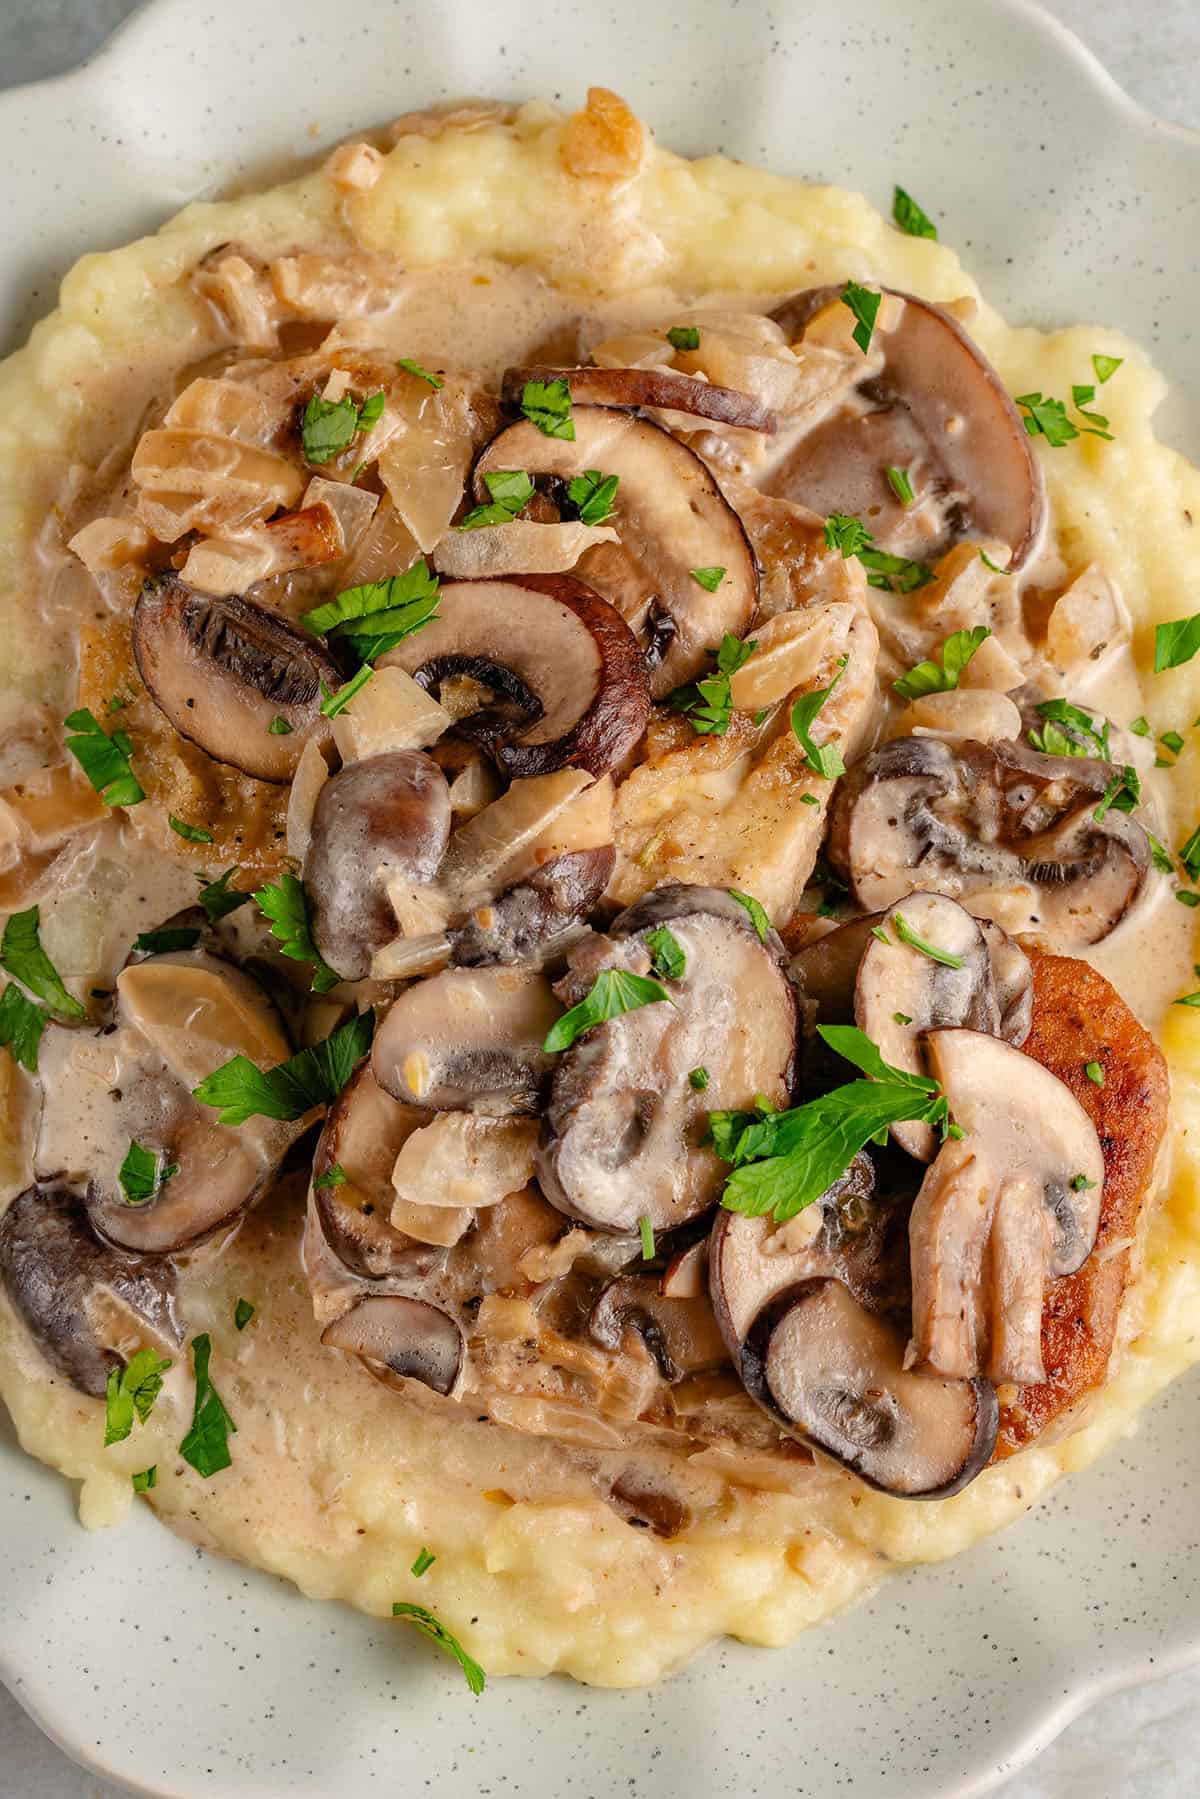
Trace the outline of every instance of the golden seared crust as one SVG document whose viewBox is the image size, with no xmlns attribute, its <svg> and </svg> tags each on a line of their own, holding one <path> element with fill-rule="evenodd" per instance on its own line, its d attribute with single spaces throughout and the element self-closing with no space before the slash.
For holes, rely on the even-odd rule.
<svg viewBox="0 0 1200 1799">
<path fill-rule="evenodd" d="M 1099 1135 L 1105 1166 L 1105 1186 L 1096 1248 L 1079 1271 L 1050 1284 L 1042 1316 L 1042 1350 L 1048 1377 L 1044 1383 L 1020 1387 L 1002 1405 L 996 1460 L 1028 1445 L 1105 1380 L 1123 1298 L 1131 1272 L 1131 1249 L 1167 1122 L 1169 1097 L 1167 1066 L 1161 1051 L 1109 982 L 1084 961 L 1029 950 L 1034 977 L 1033 1027 L 1023 1049 L 1066 1084 L 1091 1118 Z M 1094 1061 L 1104 1070 L 1104 1086 L 1097 1086 L 1084 1071 Z"/>
</svg>

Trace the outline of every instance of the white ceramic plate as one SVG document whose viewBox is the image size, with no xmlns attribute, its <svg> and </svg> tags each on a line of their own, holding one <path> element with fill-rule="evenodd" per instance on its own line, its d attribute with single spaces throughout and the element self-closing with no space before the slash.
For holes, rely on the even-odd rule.
<svg viewBox="0 0 1200 1799">
<path fill-rule="evenodd" d="M 821 1799 L 848 1789 L 865 1799 L 961 1799 L 988 1791 L 1101 1693 L 1200 1656 L 1200 1577 L 1194 1495 L 1200 1480 L 1200 1387 L 1192 1378 L 1151 1411 L 1129 1447 L 1067 1484 L 1029 1520 L 952 1564 L 890 1581 L 875 1600 L 779 1653 L 719 1647 L 656 1692 L 605 1693 L 554 1681 L 496 1683 L 478 1703 L 421 1641 L 189 1549 L 142 1509 L 114 1534 L 84 1534 L 63 1481 L 22 1456 L 0 1421 L 0 1674 L 46 1730 L 80 1761 L 161 1799 L 302 1799 L 533 1794 L 585 1799 L 714 1799 L 762 1791 Z M 1200 137 L 1158 123 L 1132 105 L 1072 37 L 1025 0 L 669 0 L 604 0 L 451 0 L 332 6 L 321 0 L 155 0 L 86 70 L 0 99 L 0 154 L 10 235 L 0 291 L 0 343 L 13 342 L 51 302 L 55 281 L 76 254 L 149 230 L 188 198 L 432 98 L 470 93 L 579 97 L 589 80 L 616 86 L 676 149 L 725 151 L 788 172 L 858 186 L 883 203 L 898 178 L 933 209 L 988 294 L 1015 322 L 1114 322 L 1149 343 L 1176 387 L 1160 421 L 1169 440 L 1200 455 L 1200 337 L 1194 324 L 1200 235 Z"/>
</svg>

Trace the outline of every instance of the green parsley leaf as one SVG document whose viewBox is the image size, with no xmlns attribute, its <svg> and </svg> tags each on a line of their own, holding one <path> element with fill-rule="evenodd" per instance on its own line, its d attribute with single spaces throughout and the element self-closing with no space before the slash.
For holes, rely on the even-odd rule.
<svg viewBox="0 0 1200 1799">
<path fill-rule="evenodd" d="M 109 1372 L 106 1385 L 106 1412 L 104 1446 L 126 1439 L 131 1433 L 135 1415 L 145 1425 L 161 1390 L 163 1374 L 172 1366 L 170 1359 L 160 1359 L 155 1351 L 143 1348 L 134 1354 L 123 1369 L 112 1368 Z"/>
<path fill-rule="evenodd" d="M 139 1493 L 154 1489 L 157 1484 L 157 1465 L 155 1464 L 143 1471 L 133 1473 L 131 1477 L 133 1492 Z"/>
<path fill-rule="evenodd" d="M 1131 722 L 1128 728 L 1131 733 L 1140 737 L 1148 737 L 1152 731 L 1146 718 L 1140 715 L 1137 719 Z"/>
<path fill-rule="evenodd" d="M 1175 872 L 1175 865 L 1164 844 L 1152 833 L 1147 830 L 1146 834 L 1151 848 L 1153 866 L 1160 872 L 1172 876 Z"/>
<path fill-rule="evenodd" d="M 268 734 L 279 736 L 292 734 L 293 728 L 281 715 L 275 715 L 267 726 Z"/>
<path fill-rule="evenodd" d="M 1115 358 L 1098 354 L 1093 354 L 1091 360 L 1099 383 L 1104 384 L 1112 377 L 1123 363 L 1124 358 Z"/>
<path fill-rule="evenodd" d="M 1200 880 L 1200 825 L 1198 825 L 1178 851 L 1179 858 L 1189 878 L 1194 882 Z"/>
<path fill-rule="evenodd" d="M 710 735 L 725 735 L 729 728 L 733 711 L 731 680 L 757 647 L 757 639 L 743 643 L 727 632 L 717 653 L 717 673 L 675 690 L 666 701 L 672 710 L 686 714 L 697 734 Z"/>
<path fill-rule="evenodd" d="M 704 1066 L 698 1066 L 690 1071 L 688 1077 L 689 1083 L 695 1091 L 705 1091 L 709 1084 L 709 1072 Z"/>
<path fill-rule="evenodd" d="M 961 675 L 982 643 L 992 634 L 990 628 L 981 625 L 952 633 L 943 642 L 937 660 L 927 660 L 917 664 L 893 684 L 894 692 L 911 701 L 932 693 L 957 689 Z"/>
<path fill-rule="evenodd" d="M 385 393 L 381 390 L 365 400 L 359 411 L 358 425 L 360 430 L 367 431 L 376 423 L 383 414 L 385 402 Z"/>
<path fill-rule="evenodd" d="M 667 340 L 674 349 L 682 351 L 695 350 L 699 348 L 700 338 L 699 328 L 692 326 L 677 326 L 669 328 L 666 334 Z"/>
<path fill-rule="evenodd" d="M 892 1016 L 895 1023 L 902 1026 L 906 1026 L 912 1022 L 911 1015 L 906 1014 L 901 1011 L 895 1011 Z"/>
<path fill-rule="evenodd" d="M 425 382 L 435 390 L 440 390 L 444 385 L 444 380 L 411 359 L 399 358 L 397 362 L 399 368 L 411 375 Z"/>
<path fill-rule="evenodd" d="M 1084 1072 L 1088 1080 L 1098 1087 L 1103 1087 L 1105 1083 L 1105 1075 L 1101 1064 L 1095 1061 L 1090 1061 L 1085 1065 Z"/>
<path fill-rule="evenodd" d="M 1099 714 L 1094 715 L 1060 697 L 1039 702 L 1035 710 L 1048 724 L 1043 732 L 1030 731 L 1029 738 L 1034 747 L 1048 754 L 1065 754 L 1079 756 L 1095 756 L 1111 762 L 1110 723 Z M 1067 727 L 1063 730 L 1051 732 L 1050 725 Z M 1064 740 L 1069 747 L 1061 747 Z"/>
<path fill-rule="evenodd" d="M 963 968 L 965 957 L 940 949 L 914 930 L 901 913 L 897 911 L 892 913 L 892 924 L 897 938 L 923 955 L 944 966 L 954 969 Z"/>
<path fill-rule="evenodd" d="M 875 925 L 871 927 L 871 935 L 884 944 L 890 946 L 892 942 L 884 928 L 880 925 Z"/>
<path fill-rule="evenodd" d="M 1176 890 L 1174 897 L 1180 903 L 1190 908 L 1200 907 L 1200 893 L 1187 890 Z"/>
<path fill-rule="evenodd" d="M 333 1188 L 346 1184 L 348 1180 L 346 1172 L 339 1162 L 335 1162 L 326 1170 L 314 1178 L 313 1183 L 314 1189 L 320 1190 Z"/>
<path fill-rule="evenodd" d="M 902 187 L 897 184 L 894 188 L 892 214 L 893 220 L 900 230 L 910 236 L 935 240 L 938 236 L 937 227 L 920 206 Z"/>
<path fill-rule="evenodd" d="M 765 909 L 758 900 L 751 895 L 737 890 L 729 889 L 729 896 L 745 909 L 761 942 L 766 943 L 771 926 L 770 921 Z"/>
<path fill-rule="evenodd" d="M 806 757 L 807 763 L 814 773 L 828 779 L 835 779 L 845 773 L 845 765 L 840 749 L 836 743 L 831 741 L 818 746 L 812 738 L 810 729 L 844 674 L 847 659 L 843 656 L 836 675 L 828 687 L 802 695 L 794 704 L 791 711 L 791 728 Z"/>
<path fill-rule="evenodd" d="M 529 475 L 522 470 L 493 470 L 485 473 L 484 480 L 491 497 L 491 503 L 478 505 L 468 513 L 457 529 L 463 531 L 512 522 L 534 496 L 535 486 Z"/>
<path fill-rule="evenodd" d="M 69 992 L 40 942 L 40 908 L 35 905 L 9 917 L 0 940 L 0 965 L 45 1003 L 51 1012 L 64 1019 L 83 1020 L 87 1011 Z"/>
<path fill-rule="evenodd" d="M 110 807 L 127 807 L 142 801 L 145 795 L 132 770 L 131 761 L 133 746 L 128 733 L 116 730 L 110 735 L 105 733 L 89 709 L 80 708 L 67 715 L 64 723 L 73 734 L 65 738 L 65 747 L 75 757 L 94 790 L 99 793 L 104 804 Z"/>
<path fill-rule="evenodd" d="M 932 582 L 935 578 L 932 569 L 923 562 L 886 553 L 873 548 L 864 548 L 857 552 L 858 558 L 869 571 L 868 585 L 887 591 L 903 594 L 911 593 Z"/>
<path fill-rule="evenodd" d="M 591 1027 L 652 1003 L 664 1002 L 671 1003 L 669 995 L 658 980 L 617 969 L 606 969 L 599 973 L 585 998 L 561 1016 L 545 1038 L 542 1049 L 547 1053 L 557 1053 L 571 1046 L 581 1034 Z"/>
<path fill-rule="evenodd" d="M 240 1054 L 213 1071 L 192 1091 L 201 1103 L 219 1110 L 219 1123 L 236 1127 L 254 1115 L 287 1121 L 299 1118 L 311 1108 L 331 1102 L 342 1091 L 358 1063 L 369 1049 L 374 1029 L 374 1014 L 366 1011 L 311 1048 L 306 1049 L 266 1072 Z"/>
<path fill-rule="evenodd" d="M 1113 777 L 1093 815 L 1096 822 L 1101 822 L 1111 808 L 1126 813 L 1131 813 L 1141 797 L 1140 777 L 1131 765 L 1124 765 Z"/>
<path fill-rule="evenodd" d="M 211 1381 L 209 1374 L 211 1343 L 209 1335 L 205 1333 L 194 1338 L 191 1345 L 195 1372 L 195 1395 L 192 1425 L 180 1444 L 180 1454 L 205 1480 L 233 1464 L 227 1439 L 237 1428 Z"/>
<path fill-rule="evenodd" d="M 139 933 L 134 940 L 133 951 L 141 955 L 150 956 L 189 950 L 195 947 L 201 935 L 199 928 L 181 928 L 167 928 L 145 933 Z"/>
<path fill-rule="evenodd" d="M 393 1602 L 393 1616 L 406 1618 L 449 1656 L 459 1663 L 471 1692 L 476 1695 L 482 1693 L 486 1684 L 485 1671 L 466 1651 L 450 1631 L 427 1609 L 408 1602 Z"/>
<path fill-rule="evenodd" d="M 606 475 L 598 470 L 587 470 L 568 482 L 567 492 L 569 500 L 577 508 L 580 522 L 593 527 L 604 523 L 612 513 L 619 480 L 618 475 Z"/>
<path fill-rule="evenodd" d="M 1060 400 L 1043 396 L 1039 391 L 1016 397 L 1015 404 L 1023 409 L 1025 429 L 1030 436 L 1043 435 L 1051 447 L 1062 447 L 1080 435 L 1076 426 L 1067 418 L 1065 404 Z"/>
<path fill-rule="evenodd" d="M 118 1177 L 127 1205 L 142 1205 L 152 1199 L 166 1182 L 179 1171 L 178 1165 L 163 1166 L 158 1152 L 147 1148 L 132 1138 L 118 1173 Z"/>
<path fill-rule="evenodd" d="M 839 551 L 844 560 L 856 555 L 871 544 L 871 534 L 865 525 L 855 516 L 836 513 L 826 518 L 824 525 L 824 536 L 828 547 Z"/>
<path fill-rule="evenodd" d="M 311 632 L 324 635 L 332 633 L 354 639 L 362 661 L 371 660 L 435 618 L 439 580 L 429 569 L 425 559 L 420 559 L 402 574 L 343 590 L 334 599 L 304 614 L 300 622 Z M 357 640 L 370 639 L 370 654 Z"/>
<path fill-rule="evenodd" d="M 1177 732 L 1172 730 L 1164 733 L 1160 736 L 1159 741 L 1168 751 L 1177 756 L 1182 750 L 1184 746 L 1184 738 Z"/>
<path fill-rule="evenodd" d="M 311 980 L 312 991 L 326 993 L 342 979 L 322 958 L 312 936 L 309 900 L 303 883 L 292 873 L 284 872 L 277 883 L 269 883 L 254 892 L 254 898 L 260 910 L 269 921 L 271 934 L 280 945 L 282 954 L 290 959 L 311 964 L 314 970 Z"/>
<path fill-rule="evenodd" d="M 914 503 L 914 493 L 910 477 L 907 471 L 896 466 L 888 466 L 885 470 L 886 477 L 893 491 L 903 507 L 908 508 Z"/>
<path fill-rule="evenodd" d="M 419 1552 L 410 1570 L 413 1576 L 421 1578 L 436 1561 L 436 1556 L 423 1546 Z"/>
<path fill-rule="evenodd" d="M 1200 991 L 1198 991 L 1182 997 L 1172 1002 L 1173 1004 L 1192 1008 L 1200 1008 Z"/>
<path fill-rule="evenodd" d="M 1010 575 L 1012 571 L 1009 569 L 1002 568 L 991 559 L 986 552 L 981 548 L 979 553 L 980 559 L 987 568 L 993 573 L 1000 575 Z"/>
<path fill-rule="evenodd" d="M 210 844 L 214 841 L 212 833 L 205 828 L 192 825 L 182 820 L 173 814 L 168 814 L 168 820 L 169 826 L 174 833 L 186 841 L 204 844 Z"/>
<path fill-rule="evenodd" d="M 0 1045 L 9 1049 L 16 1063 L 32 1073 L 37 1073 L 40 1041 L 48 1020 L 47 1013 L 24 995 L 15 983 L 7 983 L 0 999 Z"/>
<path fill-rule="evenodd" d="M 686 972 L 686 956 L 682 947 L 671 931 L 664 925 L 647 932 L 645 941 L 651 953 L 653 973 L 663 978 L 681 979 Z"/>
<path fill-rule="evenodd" d="M 716 591 L 724 580 L 727 570 L 722 566 L 708 566 L 689 570 L 691 576 L 704 590 L 711 593 Z"/>
<path fill-rule="evenodd" d="M 255 1314 L 256 1309 L 254 1305 L 239 1296 L 235 1304 L 234 1317 L 235 1327 L 239 1333 L 243 1331 L 252 1319 Z"/>
<path fill-rule="evenodd" d="M 568 441 L 575 441 L 570 391 L 568 381 L 561 376 L 546 382 L 534 380 L 525 383 L 522 393 L 521 412 L 543 435 Z"/>
<path fill-rule="evenodd" d="M 229 884 L 233 876 L 240 871 L 235 864 L 217 879 L 207 883 L 202 875 L 198 877 L 202 883 L 198 899 L 210 922 L 214 924 L 251 900 L 253 894 L 248 890 L 231 888 Z"/>
<path fill-rule="evenodd" d="M 852 335 L 854 341 L 865 355 L 869 350 L 882 295 L 877 292 L 848 279 L 838 298 L 850 311 L 857 322 Z"/>
<path fill-rule="evenodd" d="M 320 711 L 323 716 L 330 718 L 338 716 L 373 676 L 375 671 L 372 661 L 364 661 L 352 677 L 335 690 L 329 689 L 324 682 L 320 682 L 322 697 Z"/>
<path fill-rule="evenodd" d="M 653 1260 L 656 1254 L 655 1237 L 651 1221 L 648 1216 L 644 1216 L 639 1219 L 639 1228 L 642 1250 L 642 1260 L 647 1261 Z"/>
<path fill-rule="evenodd" d="M 369 429 L 382 415 L 385 394 L 381 391 L 358 405 L 348 393 L 334 403 L 314 393 L 309 399 L 301 419 L 301 440 L 305 460 L 312 465 L 323 465 L 348 447 L 360 430 Z"/>
<path fill-rule="evenodd" d="M 1072 396 L 1074 405 L 1080 409 L 1090 404 L 1095 399 L 1095 385 L 1085 385 L 1075 384 L 1072 388 Z M 1084 417 L 1091 416 L 1084 412 Z"/>
</svg>

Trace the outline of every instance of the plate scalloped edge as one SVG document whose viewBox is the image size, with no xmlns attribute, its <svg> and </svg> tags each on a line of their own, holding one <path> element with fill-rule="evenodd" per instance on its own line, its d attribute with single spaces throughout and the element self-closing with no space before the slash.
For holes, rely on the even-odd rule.
<svg viewBox="0 0 1200 1799">
<path fill-rule="evenodd" d="M 158 1527 L 143 1507 L 113 1538 L 90 1537 L 72 1525 L 64 1483 L 22 1456 L 0 1424 L 0 1530 L 14 1552 L 0 1640 L 0 1675 L 45 1731 L 82 1765 L 158 1799 L 262 1799 L 339 1791 L 354 1799 L 396 1782 L 396 1755 L 452 1799 L 478 1791 L 462 1724 L 487 1730 L 493 1792 L 613 1795 L 635 1779 L 643 1799 L 693 1790 L 711 1799 L 758 1784 L 813 1799 L 845 1789 L 883 1799 L 977 1799 L 1030 1760 L 1074 1717 L 1110 1691 L 1200 1659 L 1200 1576 L 1189 1580 L 1187 1511 L 1169 1501 L 1200 1475 L 1194 1377 L 1149 1410 L 1135 1443 L 1064 1486 L 1022 1525 L 947 1564 L 889 1581 L 874 1599 L 780 1653 L 716 1646 L 660 1690 L 616 1693 L 521 1681 L 488 1690 L 485 1713 L 465 1713 L 455 1677 L 378 1622 L 343 1610 L 316 1610 L 279 1581 L 205 1558 Z M 0 293 L 0 339 L 18 332 L 48 307 L 55 278 L 81 249 L 151 228 L 186 200 L 284 150 L 308 155 L 359 123 L 449 93 L 553 93 L 564 65 L 619 87 L 672 145 L 715 149 L 884 196 L 893 177 L 930 196 L 985 292 L 1012 318 L 1093 317 L 1101 290 L 1114 320 L 1148 342 L 1182 394 L 1200 386 L 1200 346 L 1186 309 L 1200 237 L 1200 135 L 1156 120 L 1130 99 L 1072 34 L 1030 0 L 912 0 L 901 19 L 884 0 L 861 0 L 849 25 L 840 0 L 814 0 L 795 39 L 767 0 L 738 8 L 736 43 L 722 43 L 723 0 L 685 0 L 649 21 L 627 0 L 583 20 L 560 0 L 522 0 L 498 13 L 483 0 L 458 0 L 435 18 L 408 0 L 351 38 L 321 0 L 292 0 L 287 43 L 272 41 L 273 0 L 211 0 L 198 38 L 194 0 L 150 0 L 83 69 L 0 96 L 0 143 L 9 164 L 16 256 Z M 1178 402 L 1159 415 L 1167 439 L 1200 452 L 1200 417 Z M 134 1727 L 106 1696 L 132 1666 L 144 1677 Z M 882 120 L 873 99 L 901 59 L 906 81 Z M 231 128 L 216 152 L 204 94 L 216 91 Z M 290 97 L 311 91 L 322 115 L 316 138 Z M 823 1730 L 816 1742 L 804 1689 L 819 1677 Z M 819 92 L 821 108 L 797 117 L 796 92 Z M 1134 217 L 1127 243 L 1106 228 L 1116 213 Z M 994 97 L 965 118 L 957 109 L 966 94 Z M 1138 250 L 1152 241 L 1162 257 L 1157 273 Z"/>
</svg>

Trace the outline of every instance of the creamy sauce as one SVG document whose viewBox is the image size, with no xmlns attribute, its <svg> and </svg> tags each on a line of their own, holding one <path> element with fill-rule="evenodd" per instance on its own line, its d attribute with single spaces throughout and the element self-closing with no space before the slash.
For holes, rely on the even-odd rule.
<svg viewBox="0 0 1200 1799">
<path fill-rule="evenodd" d="M 102 1409 L 52 1374 L 0 1298 L 0 1387 L 26 1449 L 81 1481 L 80 1516 L 87 1526 L 116 1522 L 132 1502 L 129 1474 L 157 1460 L 156 1512 L 189 1539 L 285 1575 L 313 1597 L 341 1598 L 382 1616 L 402 1597 L 432 1605 L 494 1674 L 563 1670 L 604 1685 L 648 1682 L 719 1633 L 778 1644 L 868 1589 L 889 1566 L 946 1557 L 1023 1513 L 1067 1470 L 1085 1465 L 1125 1431 L 1138 1406 L 1197 1355 L 1186 1324 L 1200 1302 L 1200 1018 L 1169 1003 L 1192 988 L 1193 918 L 1157 874 L 1128 920 L 1087 955 L 1161 1038 L 1172 1064 L 1175 1120 L 1139 1283 L 1111 1381 L 1074 1433 L 991 1468 L 955 1498 L 918 1507 L 869 1491 L 831 1468 L 737 1469 L 719 1448 L 670 1471 L 695 1511 L 692 1526 L 670 1543 L 631 1529 L 597 1497 L 584 1464 L 552 1442 L 474 1420 L 423 1392 L 402 1399 L 320 1344 L 299 1251 L 304 1191 L 288 1181 L 235 1232 L 182 1258 L 181 1307 L 190 1334 L 212 1331 L 214 1378 L 237 1423 L 233 1468 L 204 1483 L 176 1454 L 190 1415 L 191 1381 L 180 1356 L 149 1423 L 104 1451 Z M 26 779 L 56 753 L 52 723 L 76 702 L 78 623 L 107 616 L 105 602 L 63 547 L 78 524 L 104 511 L 143 423 L 227 345 L 215 316 L 181 278 L 214 245 L 233 240 L 266 257 L 298 249 L 371 250 L 408 263 L 384 322 L 347 320 L 340 340 L 495 379 L 508 364 L 573 358 L 574 348 L 659 320 L 700 293 L 722 306 L 766 311 L 778 294 L 851 274 L 946 300 L 978 296 L 949 249 L 893 233 L 857 195 L 792 183 L 716 159 L 692 164 L 655 150 L 621 183 L 563 173 L 564 126 L 545 107 L 527 107 L 512 126 L 399 140 L 373 189 L 343 202 L 320 171 L 261 195 L 190 207 L 156 237 L 80 264 L 64 284 L 62 307 L 0 371 L 0 647 L 0 679 L 15 719 L 5 779 Z M 1027 585 L 1061 587 L 1093 559 L 1113 574 L 1135 618 L 1134 659 L 1116 660 L 1085 698 L 1123 725 L 1145 711 L 1155 732 L 1184 727 L 1200 712 L 1200 664 L 1143 679 L 1155 621 L 1181 615 L 1200 578 L 1200 476 L 1154 440 L 1149 421 L 1162 384 L 1138 350 L 1107 330 L 1013 331 L 982 304 L 969 326 L 1012 391 L 1062 392 L 1088 376 L 1093 351 L 1127 359 L 1104 395 L 1116 438 L 1043 451 L 1056 532 Z M 161 809 L 147 805 L 79 832 L 20 896 L 0 891 L 0 907 L 40 903 L 45 946 L 72 988 L 111 987 L 132 938 L 196 898 L 196 868 L 213 875 L 235 858 L 169 839 Z M 0 1155 L 0 1203 L 26 1183 L 36 1118 L 27 1085 L 0 1056 L 11 1121 Z M 1155 831 L 1177 845 L 1195 826 L 1191 741 L 1177 769 L 1146 773 Z M 422 1544 L 438 1554 L 436 1583 L 407 1572 Z M 243 1334 L 231 1322 L 239 1296 L 258 1308 Z"/>
</svg>

